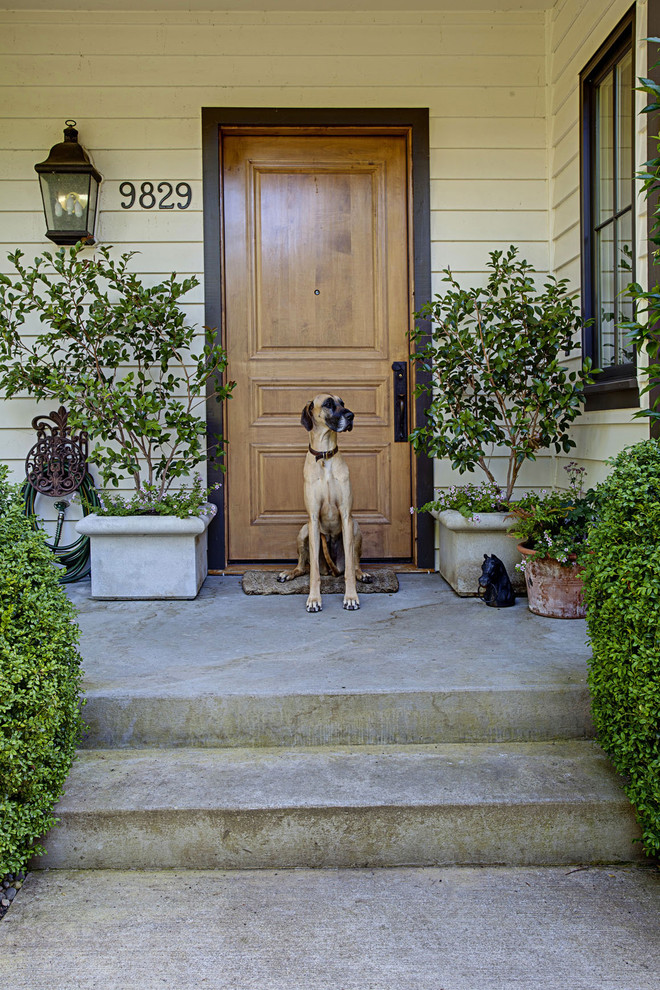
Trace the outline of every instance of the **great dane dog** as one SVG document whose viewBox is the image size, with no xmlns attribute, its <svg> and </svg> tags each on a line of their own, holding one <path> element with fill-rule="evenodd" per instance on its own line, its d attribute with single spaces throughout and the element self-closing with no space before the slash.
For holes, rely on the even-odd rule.
<svg viewBox="0 0 660 990">
<path fill-rule="evenodd" d="M 372 577 L 360 568 L 362 537 L 358 524 L 352 517 L 352 492 L 347 464 L 338 449 L 337 433 L 352 431 L 354 415 L 337 395 L 320 393 L 305 406 L 301 415 L 301 423 L 310 434 L 303 475 L 305 504 L 309 519 L 299 532 L 297 540 L 298 562 L 294 569 L 280 572 L 278 579 L 282 583 L 310 571 L 310 590 L 306 605 L 308 613 L 322 611 L 320 573 L 345 574 L 345 591 L 343 607 L 352 611 L 360 607 L 355 580 L 370 584 Z"/>
</svg>

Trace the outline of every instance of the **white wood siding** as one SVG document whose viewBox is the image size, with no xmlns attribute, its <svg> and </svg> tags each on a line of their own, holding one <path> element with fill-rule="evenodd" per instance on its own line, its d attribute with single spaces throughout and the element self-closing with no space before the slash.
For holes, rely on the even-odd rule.
<svg viewBox="0 0 660 990">
<path fill-rule="evenodd" d="M 103 176 L 97 238 L 122 250 L 140 250 L 135 267 L 155 279 L 175 271 L 202 275 L 201 106 L 336 107 L 430 107 L 431 127 L 432 264 L 435 275 L 448 264 L 465 280 L 481 279 L 488 252 L 518 242 L 525 257 L 546 272 L 549 264 L 546 98 L 546 15 L 541 9 L 511 11 L 171 12 L 64 12 L 17 10 L 0 14 L 0 270 L 7 271 L 6 252 L 20 246 L 29 258 L 51 246 L 45 239 L 38 184 L 33 167 L 61 137 L 65 118 L 76 119 L 81 139 Z M 123 180 L 187 181 L 194 190 L 191 209 L 166 213 L 120 209 L 119 183 Z M 23 475 L 22 460 L 34 437 L 29 426 L 35 405 L 24 399 L 0 404 L 0 461 L 9 462 L 16 477 Z M 201 288 L 187 307 L 192 319 L 203 323 Z"/>
</svg>

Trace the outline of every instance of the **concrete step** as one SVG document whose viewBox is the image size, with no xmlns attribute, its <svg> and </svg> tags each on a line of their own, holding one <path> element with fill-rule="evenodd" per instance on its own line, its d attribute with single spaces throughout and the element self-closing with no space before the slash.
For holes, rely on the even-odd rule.
<svg viewBox="0 0 660 990">
<path fill-rule="evenodd" d="M 585 683 L 549 684 L 447 686 L 440 690 L 343 690 L 330 692 L 277 692 L 188 695 L 139 693 L 129 695 L 94 691 L 88 694 L 84 715 L 88 728 L 83 743 L 83 749 L 165 747 L 268 747 L 510 742 L 592 738 L 593 734 L 589 694 Z"/>
<path fill-rule="evenodd" d="M 633 840 L 638 834 L 633 814 L 607 759 L 591 741 L 494 745 L 419 745 L 304 748 L 111 750 L 84 752 L 74 766 L 56 813 L 62 822 L 46 838 L 47 855 L 35 865 L 79 869 L 174 868 L 257 868 L 477 864 L 529 865 L 629 861 L 639 856 Z"/>
</svg>

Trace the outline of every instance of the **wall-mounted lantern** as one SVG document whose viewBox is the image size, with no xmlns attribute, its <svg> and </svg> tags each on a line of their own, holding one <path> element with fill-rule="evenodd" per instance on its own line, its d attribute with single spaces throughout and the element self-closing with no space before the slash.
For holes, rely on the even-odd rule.
<svg viewBox="0 0 660 990">
<path fill-rule="evenodd" d="M 34 166 L 39 176 L 47 228 L 46 236 L 57 244 L 74 244 L 80 240 L 93 245 L 99 186 L 102 179 L 84 148 L 78 142 L 78 132 L 75 128 L 76 121 L 67 120 L 64 132 L 64 141 L 53 146 L 46 160 Z"/>
</svg>

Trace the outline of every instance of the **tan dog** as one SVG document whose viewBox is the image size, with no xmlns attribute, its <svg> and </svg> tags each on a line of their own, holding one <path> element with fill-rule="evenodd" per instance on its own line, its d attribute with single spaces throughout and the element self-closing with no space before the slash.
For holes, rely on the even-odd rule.
<svg viewBox="0 0 660 990">
<path fill-rule="evenodd" d="M 345 573 L 345 590 L 343 608 L 351 610 L 360 608 L 355 580 L 369 583 L 372 577 L 360 569 L 362 538 L 358 524 L 352 517 L 352 492 L 348 468 L 337 446 L 337 433 L 352 431 L 354 415 L 338 396 L 323 393 L 318 395 L 305 406 L 301 415 L 301 422 L 310 435 L 303 476 L 304 486 L 304 498 L 309 520 L 301 529 L 297 537 L 298 563 L 294 569 L 281 572 L 278 577 L 279 582 L 289 581 L 310 570 L 310 590 L 306 605 L 308 613 L 322 611 L 320 573 Z"/>
</svg>

